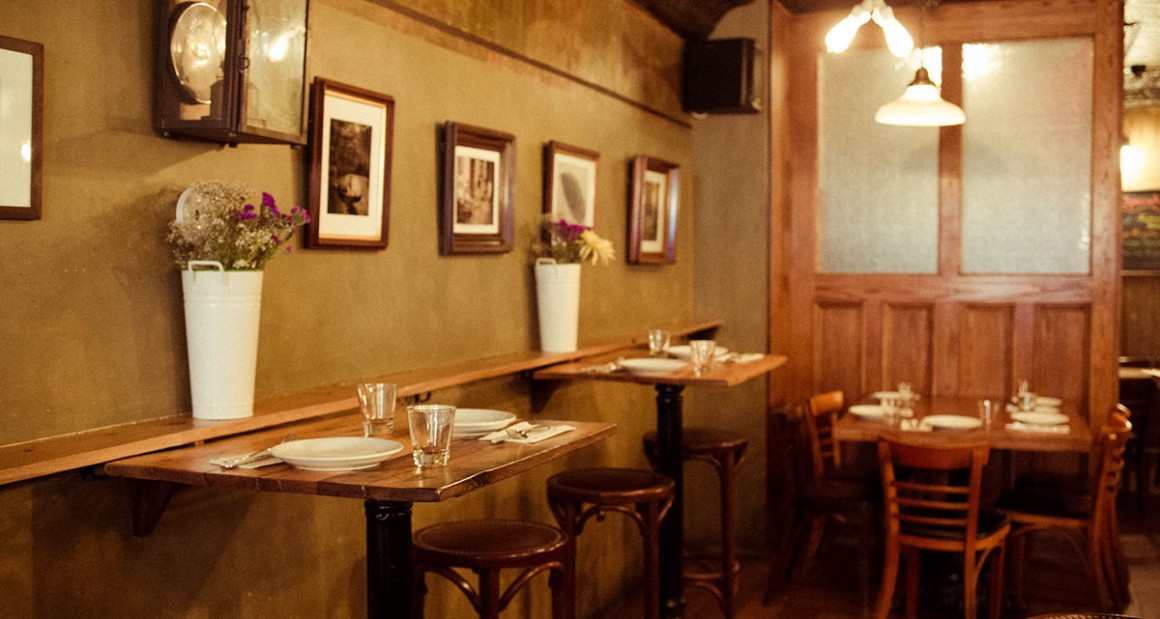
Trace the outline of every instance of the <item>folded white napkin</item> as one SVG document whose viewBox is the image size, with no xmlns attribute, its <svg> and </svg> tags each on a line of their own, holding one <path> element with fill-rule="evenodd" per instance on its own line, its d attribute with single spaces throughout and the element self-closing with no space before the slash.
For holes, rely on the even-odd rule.
<svg viewBox="0 0 1160 619">
<path fill-rule="evenodd" d="M 730 353 L 726 360 L 729 362 L 737 364 L 744 364 L 759 360 L 763 358 L 765 354 L 759 353 Z"/>
<path fill-rule="evenodd" d="M 1147 368 L 1140 371 L 1144 374 L 1153 377 L 1160 378 L 1160 368 Z"/>
<path fill-rule="evenodd" d="M 284 461 L 272 455 L 268 455 L 264 457 L 235 467 L 241 469 L 253 469 L 275 464 L 279 464 Z M 211 464 L 224 467 L 229 461 L 239 456 L 227 456 L 210 460 Z"/>
<path fill-rule="evenodd" d="M 523 430 L 528 432 L 528 438 L 515 438 L 508 434 L 506 428 L 485 435 L 478 440 L 489 441 L 493 443 L 508 442 L 523 444 L 530 444 L 545 440 L 566 432 L 574 430 L 574 426 L 564 424 L 544 425 L 522 421 L 508 427 L 517 430 Z"/>
<path fill-rule="evenodd" d="M 1023 422 L 1014 421 L 1006 424 L 1006 429 L 1016 431 L 1022 431 L 1040 433 L 1057 433 L 1061 434 L 1070 432 L 1070 427 L 1068 424 L 1052 425 L 1039 425 L 1023 423 Z"/>
</svg>

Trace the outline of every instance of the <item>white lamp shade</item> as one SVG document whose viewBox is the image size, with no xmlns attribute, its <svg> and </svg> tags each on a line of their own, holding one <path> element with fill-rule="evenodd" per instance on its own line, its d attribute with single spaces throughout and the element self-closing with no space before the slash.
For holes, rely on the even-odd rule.
<svg viewBox="0 0 1160 619">
<path fill-rule="evenodd" d="M 938 88 L 930 80 L 925 68 L 919 68 L 914 80 L 899 99 L 882 106 L 875 115 L 875 121 L 882 124 L 909 126 L 945 126 L 960 125 L 965 122 L 965 113 L 960 107 L 941 98 Z"/>
</svg>

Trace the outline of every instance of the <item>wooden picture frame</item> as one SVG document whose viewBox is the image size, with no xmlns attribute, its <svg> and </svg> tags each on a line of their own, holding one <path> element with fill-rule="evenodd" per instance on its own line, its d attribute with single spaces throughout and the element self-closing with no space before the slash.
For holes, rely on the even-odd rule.
<svg viewBox="0 0 1160 619">
<path fill-rule="evenodd" d="M 1127 191 L 1122 193 L 1121 212 L 1122 275 L 1144 275 L 1151 276 L 1160 275 L 1160 189 L 1143 191 Z"/>
<path fill-rule="evenodd" d="M 544 175 L 543 212 L 552 221 L 566 220 L 570 223 L 595 228 L 595 222 L 599 153 L 553 140 L 544 146 Z"/>
<path fill-rule="evenodd" d="M 675 241 L 679 196 L 679 165 L 656 158 L 639 154 L 631 163 L 631 201 L 629 221 L 628 262 L 632 264 L 672 264 L 675 260 Z"/>
<path fill-rule="evenodd" d="M 441 140 L 440 253 L 444 255 L 483 253 L 501 253 L 511 251 L 513 246 L 514 216 L 513 190 L 515 167 L 515 136 L 502 132 L 448 121 L 444 126 Z"/>
<path fill-rule="evenodd" d="M 44 82 L 44 50 L 42 44 L 0 36 L 0 83 L 3 87 L 3 103 L 0 107 L 0 219 L 21 220 L 37 220 L 41 218 L 42 193 Z"/>
<path fill-rule="evenodd" d="M 311 222 L 308 227 L 306 247 L 332 247 L 382 249 L 388 246 L 392 149 L 394 121 L 394 101 L 392 97 L 361 88 L 317 77 L 313 83 L 312 104 L 311 157 L 309 188 Z"/>
</svg>

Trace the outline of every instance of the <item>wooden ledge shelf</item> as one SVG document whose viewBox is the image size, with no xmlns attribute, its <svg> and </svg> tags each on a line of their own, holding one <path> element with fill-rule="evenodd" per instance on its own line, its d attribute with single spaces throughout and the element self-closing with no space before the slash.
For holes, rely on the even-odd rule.
<svg viewBox="0 0 1160 619">
<path fill-rule="evenodd" d="M 165 449 L 232 436 L 271 427 L 348 411 L 358 407 L 354 386 L 363 379 L 314 389 L 255 402 L 255 415 L 245 419 L 216 421 L 195 420 L 188 414 L 174 415 L 146 421 L 103 428 L 0 447 L 0 485 L 36 478 Z M 438 390 L 513 374 L 517 374 L 587 357 L 601 355 L 646 344 L 646 335 L 590 343 L 573 352 L 548 354 L 537 351 L 517 352 L 436 367 L 408 370 L 363 380 L 397 383 L 399 398 L 418 397 Z M 668 327 L 674 335 L 710 333 L 722 326 L 720 319 Z"/>
</svg>

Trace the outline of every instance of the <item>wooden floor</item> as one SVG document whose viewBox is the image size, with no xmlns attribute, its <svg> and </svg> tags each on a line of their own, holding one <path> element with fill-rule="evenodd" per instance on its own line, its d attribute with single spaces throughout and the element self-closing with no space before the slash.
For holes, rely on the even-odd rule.
<svg viewBox="0 0 1160 619">
<path fill-rule="evenodd" d="M 810 573 L 791 585 L 768 607 L 762 603 L 770 561 L 756 558 L 743 562 L 739 607 L 735 619 L 858 619 L 864 616 L 858 587 L 856 548 L 837 543 L 824 550 Z M 1037 538 L 1029 546 L 1026 589 L 1027 608 L 1020 611 L 1010 610 L 1003 616 L 1016 619 L 1052 612 L 1095 610 L 1098 605 L 1081 563 L 1066 544 L 1047 538 Z M 1132 501 L 1121 506 L 1122 546 L 1131 571 L 1132 601 L 1123 613 L 1147 619 L 1160 618 L 1160 493 L 1152 497 L 1148 518 L 1141 518 Z M 943 619 L 963 616 L 954 604 L 959 595 L 947 579 L 929 585 L 925 582 L 927 571 L 924 566 L 924 593 L 919 614 L 924 619 Z M 687 619 L 716 619 L 722 615 L 712 597 L 696 588 L 687 590 Z M 624 609 L 604 615 L 604 619 L 639 619 L 642 615 L 639 600 L 632 600 Z M 895 617 L 903 614 L 896 610 Z"/>
</svg>

